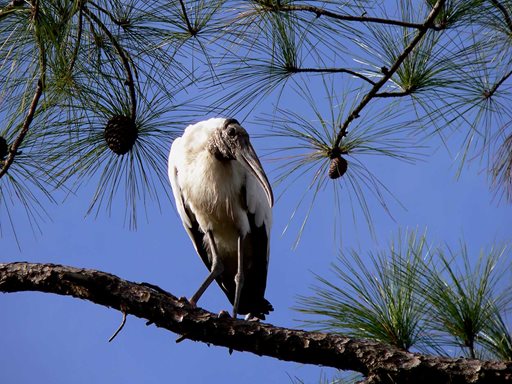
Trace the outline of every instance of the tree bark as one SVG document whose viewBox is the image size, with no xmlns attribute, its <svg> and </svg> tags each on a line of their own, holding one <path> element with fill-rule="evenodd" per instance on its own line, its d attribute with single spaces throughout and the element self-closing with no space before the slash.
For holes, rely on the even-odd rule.
<svg viewBox="0 0 512 384">
<path fill-rule="evenodd" d="M 366 376 L 366 383 L 452 383 L 512 383 L 512 362 L 500 362 L 430 356 L 406 352 L 377 342 L 349 338 L 339 335 L 283 328 L 269 324 L 222 317 L 202 309 L 191 306 L 186 300 L 177 298 L 171 294 L 149 286 L 124 280 L 114 275 L 98 271 L 51 264 L 17 263 L 0 264 L 0 292 L 38 291 L 71 296 L 83 299 L 145 319 L 159 327 L 181 335 L 188 339 L 281 359 L 306 364 L 313 364 L 360 372 Z"/>
</svg>

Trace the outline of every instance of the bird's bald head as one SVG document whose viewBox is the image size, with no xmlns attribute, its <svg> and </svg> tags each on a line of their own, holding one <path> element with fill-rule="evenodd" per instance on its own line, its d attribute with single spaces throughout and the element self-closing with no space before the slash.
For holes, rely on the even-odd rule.
<svg viewBox="0 0 512 384">
<path fill-rule="evenodd" d="M 238 123 L 237 119 L 229 118 L 224 120 L 222 124 L 217 127 L 212 134 L 208 143 L 208 150 L 219 160 L 234 160 L 240 150 L 250 145 L 248 132 Z"/>
</svg>

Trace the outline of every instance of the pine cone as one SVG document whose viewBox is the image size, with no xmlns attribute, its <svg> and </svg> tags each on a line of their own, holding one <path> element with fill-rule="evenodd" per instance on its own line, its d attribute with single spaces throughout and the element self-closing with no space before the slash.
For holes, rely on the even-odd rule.
<svg viewBox="0 0 512 384">
<path fill-rule="evenodd" d="M 348 164 L 346 160 L 342 157 L 341 156 L 337 156 L 337 157 L 332 158 L 330 164 L 328 174 L 331 179 L 336 179 L 344 175 L 347 170 L 348 166 Z"/>
<path fill-rule="evenodd" d="M 138 136 L 138 130 L 136 124 L 131 118 L 121 115 L 114 115 L 108 122 L 105 128 L 104 135 L 105 140 L 109 148 L 118 155 L 123 155 L 131 150 Z"/>
</svg>

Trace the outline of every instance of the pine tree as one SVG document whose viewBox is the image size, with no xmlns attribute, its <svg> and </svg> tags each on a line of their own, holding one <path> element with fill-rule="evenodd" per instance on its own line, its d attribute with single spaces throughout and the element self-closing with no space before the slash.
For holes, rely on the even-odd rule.
<svg viewBox="0 0 512 384">
<path fill-rule="evenodd" d="M 149 203 L 159 204 L 170 199 L 166 167 L 168 145 L 187 124 L 207 114 L 256 118 L 267 129 L 259 133 L 269 141 L 269 151 L 277 158 L 275 184 L 284 190 L 304 188 L 292 217 L 300 217 L 294 246 L 298 245 L 315 204 L 326 189 L 334 198 L 334 216 L 344 224 L 334 232 L 342 234 L 349 216 L 373 233 L 374 202 L 391 215 L 392 190 L 365 163 L 370 155 L 412 163 L 428 154 L 430 141 L 437 140 L 459 155 L 459 174 L 472 157 L 486 164 L 490 192 L 505 204 L 512 203 L 512 0 L 393 0 L 385 1 L 208 0 L 111 0 L 14 0 L 0 3 L 0 227 L 3 235 L 21 242 L 19 218 L 12 214 L 13 207 L 24 207 L 28 222 L 36 229 L 62 196 L 82 193 L 86 186 L 95 185 L 87 213 L 121 213 L 133 229 Z M 353 249 L 341 251 L 333 266 L 334 277 L 320 276 L 311 296 L 301 296 L 297 309 L 314 329 L 377 343 L 394 351 L 454 358 L 461 355 L 479 361 L 500 380 L 512 380 L 511 367 L 485 365 L 489 359 L 512 361 L 512 338 L 507 320 L 511 299 L 510 284 L 501 272 L 508 270 L 509 248 L 498 244 L 475 257 L 463 243 L 455 250 L 447 245 L 428 245 L 426 235 L 411 231 L 399 236 L 388 249 L 364 253 Z M 73 295 L 144 317 L 145 312 L 117 301 L 79 292 L 72 277 L 69 286 L 50 279 L 44 288 L 32 279 L 41 271 L 33 265 L 35 276 L 24 275 L 18 265 L 1 264 L 0 289 L 6 292 L 31 289 Z M 372 363 L 368 360 L 336 366 L 361 372 L 368 382 L 420 382 L 452 376 L 451 368 L 432 368 L 432 376 Z M 159 323 L 192 339 L 253 351 L 235 338 L 220 342 L 217 334 L 210 339 L 187 328 Z M 453 364 L 466 374 L 452 380 L 486 379 Z M 454 132 L 463 137 L 460 143 L 447 143 Z M 314 359 L 302 362 L 328 364 Z M 159 319 L 148 312 L 146 319 Z"/>
</svg>

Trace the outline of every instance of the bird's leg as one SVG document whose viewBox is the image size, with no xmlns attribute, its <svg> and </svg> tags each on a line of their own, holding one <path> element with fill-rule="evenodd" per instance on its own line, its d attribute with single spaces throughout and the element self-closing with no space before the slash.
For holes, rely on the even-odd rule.
<svg viewBox="0 0 512 384">
<path fill-rule="evenodd" d="M 211 231 L 207 231 L 206 235 L 209 243 L 212 255 L 212 267 L 210 273 L 194 295 L 192 297 L 189 301 L 191 305 L 195 305 L 200 298 L 204 292 L 213 281 L 217 277 L 224 271 L 224 267 L 218 256 L 216 246 Z"/>
<path fill-rule="evenodd" d="M 236 285 L 234 302 L 233 309 L 233 318 L 236 318 L 238 309 L 241 292 L 243 285 L 244 280 L 243 267 L 243 257 L 242 242 L 242 238 L 240 235 L 238 238 L 238 266 L 237 273 L 235 277 L 235 283 Z"/>
</svg>

